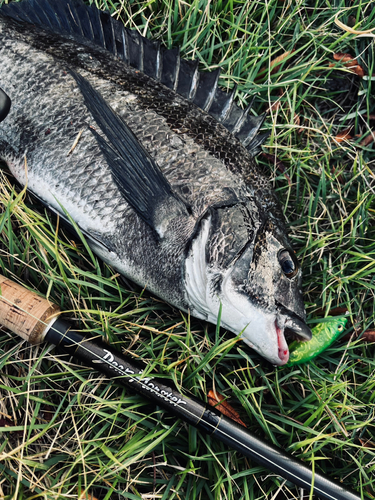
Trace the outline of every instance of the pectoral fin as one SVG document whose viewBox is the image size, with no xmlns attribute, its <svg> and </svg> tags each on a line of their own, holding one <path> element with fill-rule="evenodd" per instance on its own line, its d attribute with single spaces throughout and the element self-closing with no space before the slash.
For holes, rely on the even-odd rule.
<svg viewBox="0 0 375 500">
<path fill-rule="evenodd" d="M 71 72 L 85 100 L 87 107 L 99 128 L 107 138 L 107 140 L 95 130 L 91 129 L 112 172 L 113 177 L 123 197 L 133 208 L 137 213 L 151 228 L 155 230 L 159 237 L 163 237 L 170 223 L 177 218 L 183 217 L 190 218 L 190 211 L 188 205 L 173 192 L 172 188 L 158 166 L 141 144 L 125 122 L 106 102 L 103 98 L 81 75 Z"/>
</svg>

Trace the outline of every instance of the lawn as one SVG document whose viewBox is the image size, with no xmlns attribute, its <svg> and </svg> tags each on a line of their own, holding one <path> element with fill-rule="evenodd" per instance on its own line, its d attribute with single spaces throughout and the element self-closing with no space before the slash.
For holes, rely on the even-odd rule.
<svg viewBox="0 0 375 500">
<path fill-rule="evenodd" d="M 57 220 L 16 184 L 3 165 L 0 184 L 0 261 L 2 273 L 49 297 L 85 331 L 102 336 L 118 349 L 131 355 L 203 400 L 212 387 L 225 396 L 251 431 L 370 499 L 375 497 L 375 325 L 375 148 L 373 139 L 375 132 L 374 64 L 375 10 L 372 0 L 358 1 L 206 1 L 181 0 L 112 2 L 103 0 L 95 3 L 147 37 L 161 39 L 168 48 L 180 46 L 183 57 L 199 59 L 201 71 L 221 70 L 220 86 L 229 90 L 236 86 L 236 103 L 245 107 L 255 95 L 252 114 L 268 113 L 263 128 L 271 134 L 257 160 L 269 177 L 283 207 L 293 244 L 303 269 L 304 296 L 310 327 L 328 315 L 348 313 L 347 329 L 335 344 L 308 365 L 274 368 L 225 330 L 187 316 L 124 279 L 93 255 L 84 240 L 67 233 Z M 0 329 L 0 498 L 6 500 L 79 498 L 117 499 L 210 500 L 302 499 L 298 488 L 173 417 L 69 358 L 56 356 L 51 346 L 32 347 Z"/>
</svg>

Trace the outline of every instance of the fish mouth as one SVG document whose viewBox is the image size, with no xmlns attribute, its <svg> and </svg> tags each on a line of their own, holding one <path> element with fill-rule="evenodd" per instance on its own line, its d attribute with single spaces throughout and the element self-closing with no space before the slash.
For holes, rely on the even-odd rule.
<svg viewBox="0 0 375 500">
<path fill-rule="evenodd" d="M 275 319 L 275 325 L 277 337 L 278 349 L 278 356 L 280 360 L 279 366 L 287 363 L 289 359 L 289 350 L 288 343 L 295 340 L 302 341 L 309 341 L 312 337 L 312 333 L 309 327 L 300 318 L 294 317 L 285 317 L 282 319 Z"/>
<path fill-rule="evenodd" d="M 284 328 L 279 326 L 277 319 L 275 322 L 276 334 L 277 334 L 278 352 L 278 356 L 280 360 L 280 365 L 283 365 L 287 363 L 289 359 L 289 350 L 285 335 L 284 334 Z"/>
<path fill-rule="evenodd" d="M 298 340 L 307 341 L 311 340 L 312 336 L 311 329 L 307 326 L 305 322 L 299 318 L 295 317 L 287 317 L 284 327 L 286 332 L 286 336 L 288 340 Z"/>
</svg>

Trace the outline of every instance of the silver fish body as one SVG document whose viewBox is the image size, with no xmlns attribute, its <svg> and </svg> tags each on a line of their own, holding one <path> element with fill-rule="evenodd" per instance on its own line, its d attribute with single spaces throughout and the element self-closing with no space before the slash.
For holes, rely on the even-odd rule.
<svg viewBox="0 0 375 500">
<path fill-rule="evenodd" d="M 221 108 L 212 93 L 199 94 L 199 75 L 196 71 L 187 91 L 181 75 L 169 84 L 167 66 L 155 70 L 156 79 L 146 75 L 146 65 L 154 60 L 148 56 L 135 69 L 118 54 L 114 43 L 111 51 L 86 38 L 83 12 L 95 12 L 76 2 L 60 1 L 59 8 L 74 8 L 74 18 L 80 22 L 80 35 L 31 24 L 0 8 L 0 87 L 11 103 L 0 124 L 0 155 L 18 181 L 64 218 L 71 217 L 84 233 L 93 249 L 100 257 L 126 276 L 177 307 L 199 318 L 215 323 L 221 308 L 221 325 L 240 336 L 252 347 L 274 364 L 286 364 L 289 354 L 285 333 L 287 329 L 306 340 L 311 336 L 306 324 L 301 288 L 301 272 L 286 234 L 283 217 L 268 182 L 258 169 L 252 157 L 257 145 L 255 134 L 241 137 L 241 126 L 248 118 L 228 101 Z M 111 24 L 114 42 L 125 37 L 119 26 Z M 165 62 L 172 53 L 156 51 L 156 60 L 163 56 Z M 195 102 L 203 101 L 202 95 L 207 96 L 203 111 Z M 254 125 L 255 133 L 261 124 L 259 119 Z M 44 0 L 48 17 L 49 0 Z M 91 28 L 97 22 L 91 19 Z"/>
</svg>

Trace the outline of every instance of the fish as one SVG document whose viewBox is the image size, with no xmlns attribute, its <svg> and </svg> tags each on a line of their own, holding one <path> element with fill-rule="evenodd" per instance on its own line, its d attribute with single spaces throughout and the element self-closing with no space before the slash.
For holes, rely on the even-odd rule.
<svg viewBox="0 0 375 500">
<path fill-rule="evenodd" d="M 198 62 L 181 59 L 178 49 L 165 49 L 160 42 L 145 38 L 103 12 L 78 0 L 24 0 L 2 6 L 0 10 L 0 156 L 18 182 L 64 220 L 78 227 L 95 253 L 120 273 L 177 308 L 197 318 L 216 324 L 219 318 L 222 327 L 232 332 L 272 364 L 285 365 L 289 357 L 288 339 L 309 340 L 312 333 L 307 325 L 302 290 L 302 271 L 288 237 L 284 216 L 269 181 L 254 160 L 268 134 L 259 133 L 265 117 L 251 114 L 251 105 L 243 111 L 234 101 L 235 92 L 228 93 L 218 87 L 219 72 L 199 72 Z"/>
</svg>

